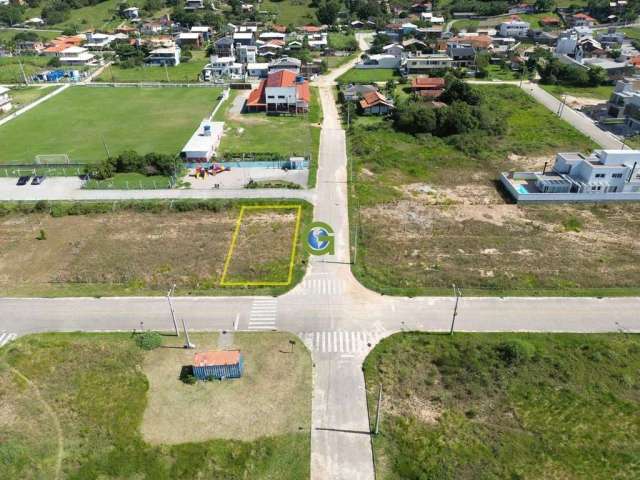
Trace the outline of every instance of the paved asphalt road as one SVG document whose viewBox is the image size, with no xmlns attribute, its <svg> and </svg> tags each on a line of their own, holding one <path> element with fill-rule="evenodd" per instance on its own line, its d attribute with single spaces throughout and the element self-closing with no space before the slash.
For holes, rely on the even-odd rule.
<svg viewBox="0 0 640 480">
<path fill-rule="evenodd" d="M 373 480 L 374 476 L 363 377 L 361 370 L 362 361 L 373 346 L 384 336 L 404 330 L 447 331 L 450 326 L 454 300 L 448 297 L 407 298 L 381 296 L 362 287 L 351 275 L 348 226 L 345 135 L 338 120 L 337 111 L 330 89 L 333 81 L 349 65 L 318 81 L 324 116 L 321 138 L 317 187 L 312 199 L 315 205 L 315 219 L 330 223 L 336 231 L 336 252 L 332 257 L 312 259 L 303 281 L 287 294 L 274 299 L 255 297 L 230 297 L 178 298 L 174 300 L 176 314 L 195 330 L 233 329 L 250 330 L 262 329 L 266 321 L 270 321 L 270 328 L 295 332 L 311 350 L 315 364 L 312 415 L 312 447 L 311 474 L 313 480 Z M 455 330 L 472 331 L 604 332 L 609 331 L 640 332 L 640 298 L 462 298 Z M 129 330 L 140 327 L 167 330 L 172 329 L 167 300 L 162 297 L 120 298 L 0 299 L 0 330 L 21 334 L 46 331 L 102 330 Z M 254 324 L 253 305 L 272 301 L 273 318 L 265 320 L 264 314 Z"/>
</svg>

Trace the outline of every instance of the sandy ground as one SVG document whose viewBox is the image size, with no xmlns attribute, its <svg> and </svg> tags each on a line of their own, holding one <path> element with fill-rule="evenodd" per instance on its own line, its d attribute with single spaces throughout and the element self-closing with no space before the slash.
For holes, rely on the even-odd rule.
<svg viewBox="0 0 640 480">
<path fill-rule="evenodd" d="M 258 181 L 266 181 L 281 180 L 291 182 L 306 187 L 308 178 L 308 170 L 293 170 L 285 171 L 281 169 L 263 168 L 233 168 L 229 171 L 223 172 L 214 176 L 208 175 L 203 179 L 197 179 L 192 176 L 184 176 L 183 181 L 191 183 L 191 189 L 206 189 L 218 188 L 223 189 L 227 188 L 232 189 L 244 188 L 251 180 Z"/>
</svg>

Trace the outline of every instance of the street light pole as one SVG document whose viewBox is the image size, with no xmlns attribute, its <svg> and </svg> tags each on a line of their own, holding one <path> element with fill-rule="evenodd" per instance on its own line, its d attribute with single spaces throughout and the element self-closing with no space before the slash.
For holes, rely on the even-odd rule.
<svg viewBox="0 0 640 480">
<path fill-rule="evenodd" d="M 174 293 L 176 285 L 174 284 L 170 289 L 167 294 L 167 298 L 174 327 L 175 335 L 179 337 L 179 333 L 177 324 L 175 316 L 175 313 L 172 302 L 172 294 Z"/>
<path fill-rule="evenodd" d="M 453 312 L 451 325 L 449 334 L 453 336 L 455 321 L 458 314 L 458 310 L 459 300 L 462 294 L 461 290 L 454 284 L 453 283 L 454 296 L 455 294 L 456 298 Z"/>
<path fill-rule="evenodd" d="M 190 340 L 187 329 L 186 324 L 183 317 L 181 317 L 182 324 L 185 336 L 185 340 L 184 347 L 186 349 L 194 349 L 196 346 L 190 342 Z"/>
</svg>

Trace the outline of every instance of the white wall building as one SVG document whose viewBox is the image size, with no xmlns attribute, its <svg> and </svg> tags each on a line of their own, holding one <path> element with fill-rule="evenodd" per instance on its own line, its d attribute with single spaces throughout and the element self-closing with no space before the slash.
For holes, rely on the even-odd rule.
<svg viewBox="0 0 640 480">
<path fill-rule="evenodd" d="M 513 19 L 509 21 L 501 24 L 498 31 L 502 37 L 511 37 L 515 38 L 526 37 L 528 32 L 530 28 L 530 23 L 519 20 Z"/>
<path fill-rule="evenodd" d="M 159 48 L 155 49 L 150 52 L 149 56 L 145 58 L 145 63 L 149 65 L 160 65 L 175 66 L 180 64 L 180 55 L 181 49 L 176 46 L 171 46 L 173 47 Z"/>
<path fill-rule="evenodd" d="M 12 109 L 12 104 L 11 99 L 9 96 L 9 89 L 5 87 L 0 86 L 0 112 L 6 113 Z"/>
<path fill-rule="evenodd" d="M 67 48 L 62 51 L 59 58 L 61 63 L 64 65 L 88 65 L 97 64 L 96 56 L 88 52 L 87 48 L 82 47 L 78 46 L 72 46 Z"/>
<path fill-rule="evenodd" d="M 216 152 L 224 132 L 224 122 L 213 122 L 204 118 L 196 131 L 183 148 L 181 152 L 181 157 L 183 161 L 190 163 L 202 163 L 209 162 Z"/>
<path fill-rule="evenodd" d="M 401 65 L 401 58 L 394 55 L 386 54 L 376 54 L 364 56 L 357 64 L 356 62 L 355 68 L 360 69 L 380 68 L 389 69 L 398 69 Z"/>
<path fill-rule="evenodd" d="M 407 57 L 406 60 L 405 67 L 408 74 L 419 73 L 428 73 L 434 70 L 442 70 L 450 68 L 453 66 L 453 59 L 445 54 L 436 53 L 438 54 L 434 54 L 416 55 Z"/>
<path fill-rule="evenodd" d="M 244 68 L 242 63 L 238 63 L 234 57 L 220 57 L 216 55 L 210 57 L 210 62 L 203 69 L 203 75 L 205 79 L 224 77 L 233 78 L 241 78 L 244 72 Z"/>
</svg>

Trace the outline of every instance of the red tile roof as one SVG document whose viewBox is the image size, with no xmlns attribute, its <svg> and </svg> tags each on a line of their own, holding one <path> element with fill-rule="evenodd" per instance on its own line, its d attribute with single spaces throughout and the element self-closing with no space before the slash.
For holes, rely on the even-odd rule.
<svg viewBox="0 0 640 480">
<path fill-rule="evenodd" d="M 436 77 L 417 77 L 412 80 L 412 88 L 415 89 L 425 90 L 428 89 L 442 89 L 445 84 L 444 78 Z"/>
<path fill-rule="evenodd" d="M 307 103 L 309 103 L 310 99 L 310 93 L 309 82 L 305 81 L 297 85 L 297 94 L 298 100 L 302 100 L 306 102 Z"/>
<path fill-rule="evenodd" d="M 376 91 L 372 91 L 374 92 L 369 92 L 365 93 L 360 101 L 360 105 L 363 109 L 372 107 L 379 104 L 384 104 L 389 106 L 393 106 L 383 95 Z"/>
<path fill-rule="evenodd" d="M 247 106 L 252 106 L 256 107 L 265 105 L 264 100 L 264 92 L 267 80 L 261 80 L 261 81 L 258 87 L 250 92 L 250 94 L 247 100 Z"/>
<path fill-rule="evenodd" d="M 308 25 L 300 27 L 300 31 L 301 30 L 307 33 L 316 33 L 324 31 L 327 28 L 311 25 Z"/>
<path fill-rule="evenodd" d="M 193 366 L 202 367 L 200 366 L 219 365 L 234 365 L 240 362 L 240 351 L 213 351 L 196 353 L 194 357 Z"/>
<path fill-rule="evenodd" d="M 443 91 L 442 89 L 438 89 L 434 90 L 421 90 L 416 93 L 422 97 L 433 99 L 439 98 L 442 95 Z"/>
<path fill-rule="evenodd" d="M 287 29 L 287 26 L 278 24 L 274 24 L 272 27 L 272 30 L 279 33 L 286 33 Z"/>
<path fill-rule="evenodd" d="M 578 13 L 573 16 L 576 19 L 581 19 L 595 22 L 595 19 L 592 17 L 584 13 Z"/>
<path fill-rule="evenodd" d="M 480 48 L 485 49 L 489 47 L 492 43 L 492 38 L 487 35 L 479 35 L 475 36 L 453 37 L 446 42 L 452 44 L 458 43 L 465 44 L 469 44 L 476 48 Z"/>
<path fill-rule="evenodd" d="M 281 70 L 276 72 L 269 74 L 267 81 L 267 87 L 290 87 L 294 85 L 296 81 L 296 74 L 289 70 Z"/>
</svg>

